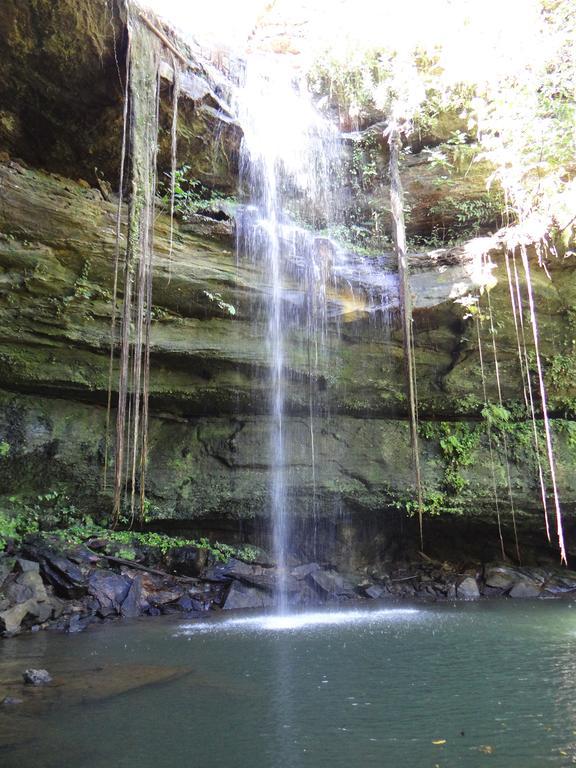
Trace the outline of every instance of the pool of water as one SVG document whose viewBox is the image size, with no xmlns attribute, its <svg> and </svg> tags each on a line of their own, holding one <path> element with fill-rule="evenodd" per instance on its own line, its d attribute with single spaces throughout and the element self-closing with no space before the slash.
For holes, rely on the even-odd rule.
<svg viewBox="0 0 576 768">
<path fill-rule="evenodd" d="M 0 643 L 0 696 L 17 692 L 14 681 L 27 667 L 45 667 L 55 674 L 55 687 L 19 705 L 0 707 L 0 764 L 5 768 L 75 768 L 174 768 L 184 766 L 247 768 L 358 768 L 368 766 L 399 768 L 471 768 L 486 765 L 495 768 L 537 768 L 576 764 L 576 610 L 570 602 L 488 602 L 461 605 L 375 606 L 369 610 L 322 611 L 285 618 L 247 615 L 191 621 L 146 620 L 96 629 L 74 637 L 43 633 Z"/>
</svg>

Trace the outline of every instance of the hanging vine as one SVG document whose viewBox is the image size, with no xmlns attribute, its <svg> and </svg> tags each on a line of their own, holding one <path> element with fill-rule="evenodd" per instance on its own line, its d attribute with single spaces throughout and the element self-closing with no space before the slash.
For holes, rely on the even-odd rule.
<svg viewBox="0 0 576 768">
<path fill-rule="evenodd" d="M 418 507 L 420 543 L 423 549 L 423 512 L 424 506 L 420 462 L 418 430 L 418 414 L 415 364 L 412 322 L 412 304 L 409 280 L 409 272 L 406 247 L 406 233 L 405 229 L 403 189 L 399 169 L 399 155 L 401 148 L 401 134 L 397 123 L 392 123 L 388 130 L 388 139 L 390 151 L 390 194 L 394 241 L 398 267 L 400 308 L 403 338 L 405 372 L 408 395 L 411 443 Z"/>
</svg>

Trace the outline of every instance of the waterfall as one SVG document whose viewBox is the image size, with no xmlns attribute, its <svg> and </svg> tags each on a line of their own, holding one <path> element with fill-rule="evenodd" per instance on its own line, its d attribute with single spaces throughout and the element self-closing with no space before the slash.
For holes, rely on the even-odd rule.
<svg viewBox="0 0 576 768">
<path fill-rule="evenodd" d="M 317 388 L 321 367 L 326 362 L 327 324 L 327 286 L 332 248 L 326 237 L 315 234 L 332 223 L 330 178 L 338 159 L 338 136 L 334 127 L 319 115 L 290 63 L 274 56 L 253 55 L 248 58 L 238 98 L 238 115 L 242 130 L 240 186 L 245 203 L 237 216 L 238 259 L 251 259 L 263 271 L 266 294 L 259 319 L 266 327 L 266 349 L 269 393 L 268 412 L 270 416 L 270 478 L 269 498 L 274 553 L 279 575 L 277 608 L 281 614 L 288 609 L 288 571 L 293 524 L 290 503 L 289 465 L 292 448 L 287 432 L 285 415 L 291 407 L 287 384 L 294 371 L 293 357 L 297 348 L 308 363 L 309 465 L 313 507 L 317 476 L 314 420 L 319 411 Z"/>
</svg>

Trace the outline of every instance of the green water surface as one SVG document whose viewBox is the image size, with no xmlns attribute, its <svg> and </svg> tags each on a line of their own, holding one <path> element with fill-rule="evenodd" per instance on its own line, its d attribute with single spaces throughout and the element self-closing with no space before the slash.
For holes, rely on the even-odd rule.
<svg viewBox="0 0 576 768">
<path fill-rule="evenodd" d="M 178 679 L 94 699 L 68 701 L 64 684 L 58 702 L 30 715 L 23 704 L 0 708 L 0 765 L 4 768 L 172 768 L 194 766 L 209 768 L 359 768 L 370 765 L 388 768 L 470 768 L 483 765 L 493 768 L 534 768 L 576 765 L 576 611 L 571 602 L 488 601 L 477 604 L 401 606 L 377 605 L 357 614 L 348 605 L 337 618 L 324 612 L 308 621 L 302 617 L 291 627 L 270 625 L 248 616 L 183 621 L 152 619 L 94 629 L 69 637 L 47 632 L 0 643 L 0 681 L 17 670 L 40 666 L 65 675 L 66 670 L 101 669 L 101 675 L 119 675 L 149 667 L 173 667 L 190 672 Z M 29 726 L 29 737 L 20 733 Z"/>
</svg>

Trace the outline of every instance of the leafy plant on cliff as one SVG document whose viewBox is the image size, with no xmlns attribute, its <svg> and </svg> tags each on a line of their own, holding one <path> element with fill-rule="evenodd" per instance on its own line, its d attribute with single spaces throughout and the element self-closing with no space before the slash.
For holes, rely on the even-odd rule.
<svg viewBox="0 0 576 768">
<path fill-rule="evenodd" d="M 448 239 L 469 238 L 479 235 L 483 230 L 490 226 L 498 229 L 502 224 L 505 207 L 505 203 L 500 193 L 493 192 L 487 193 L 474 198 L 464 199 L 457 199 L 451 196 L 446 196 L 430 208 L 430 215 L 438 215 L 453 223 L 445 235 Z"/>
<path fill-rule="evenodd" d="M 0 510 L 0 551 L 4 550 L 9 542 L 11 541 L 17 544 L 21 541 L 24 536 L 38 531 L 38 522 L 25 514 L 19 513 L 14 514 L 13 512 L 6 510 Z"/>
<path fill-rule="evenodd" d="M 403 121 L 406 136 L 441 137 L 446 134 L 444 117 L 450 115 L 461 123 L 451 132 L 452 151 L 430 150 L 430 161 L 448 176 L 471 160 L 471 143 L 476 143 L 476 159 L 485 161 L 494 169 L 486 185 L 502 187 L 519 220 L 538 215 L 548 226 L 556 221 L 560 230 L 574 230 L 573 212 L 576 198 L 574 159 L 576 152 L 576 93 L 573 86 L 576 79 L 576 20 L 572 0 L 527 0 L 520 14 L 516 4 L 504 4 L 496 16 L 480 3 L 453 4 L 446 0 L 444 12 L 438 12 L 438 5 L 406 3 L 384 29 L 379 27 L 377 38 L 365 24 L 352 25 L 335 44 L 328 39 L 319 51 L 309 79 L 318 93 L 329 94 L 327 101 L 333 111 L 337 108 L 345 130 L 357 124 L 375 122 L 375 114 L 387 120 L 395 109 Z M 524 45 L 504 44 L 513 28 Z M 418 16 L 419 25 L 409 23 L 410 6 Z M 485 217 L 487 211 L 471 210 L 472 218 Z M 438 18 L 444 17 L 453 23 L 438 23 Z"/>
<path fill-rule="evenodd" d="M 236 201 L 232 196 L 217 194 L 212 190 L 208 188 L 198 179 L 191 175 L 192 167 L 185 164 L 175 170 L 174 189 L 174 212 L 184 219 L 193 214 L 206 210 L 211 210 L 225 203 L 232 204 Z M 171 195 L 170 182 L 160 184 L 161 199 L 164 205 L 169 208 Z M 165 173 L 166 178 L 171 179 L 171 173 Z"/>
<path fill-rule="evenodd" d="M 455 423 L 443 422 L 421 422 L 419 427 L 420 435 L 428 440 L 437 440 L 443 463 L 443 488 L 446 493 L 456 495 L 460 494 L 467 488 L 468 482 L 462 474 L 462 470 L 473 464 L 473 453 L 480 441 L 481 429 L 477 425 L 471 426 L 464 422 Z"/>
</svg>

